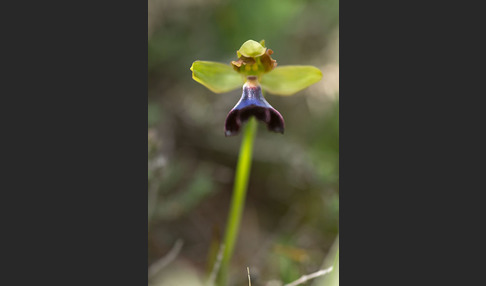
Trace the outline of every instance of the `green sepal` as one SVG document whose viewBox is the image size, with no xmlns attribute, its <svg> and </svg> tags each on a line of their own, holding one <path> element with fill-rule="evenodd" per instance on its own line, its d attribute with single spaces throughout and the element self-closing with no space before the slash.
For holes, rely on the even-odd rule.
<svg viewBox="0 0 486 286">
<path fill-rule="evenodd" d="M 310 86 L 311 85 L 321 80 L 322 76 L 322 72 L 317 68 L 313 66 L 304 66 L 293 65 L 289 66 L 283 66 L 277 67 L 269 73 L 262 75 L 260 83 L 263 88 L 270 93 L 277 95 L 291 95 Z"/>
<path fill-rule="evenodd" d="M 264 54 L 266 50 L 266 48 L 264 47 L 259 43 L 253 40 L 249 40 L 244 43 L 243 44 L 238 51 L 240 54 L 246 57 L 256 57 L 260 56 Z"/>
<path fill-rule="evenodd" d="M 212 91 L 216 93 L 221 93 L 228 92 L 237 88 L 241 87 L 245 82 L 245 78 L 241 75 L 234 71 L 232 66 L 216 62 L 206 61 L 195 61 L 192 65 L 190 69 L 192 72 L 192 76 L 194 80 L 203 85 Z"/>
</svg>

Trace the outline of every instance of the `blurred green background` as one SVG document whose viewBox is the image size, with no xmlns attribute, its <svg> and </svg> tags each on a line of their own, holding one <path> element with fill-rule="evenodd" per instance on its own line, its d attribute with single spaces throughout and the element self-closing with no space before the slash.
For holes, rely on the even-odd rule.
<svg viewBox="0 0 486 286">
<path fill-rule="evenodd" d="M 189 68 L 194 60 L 204 60 L 228 63 L 236 58 L 236 50 L 248 39 L 265 40 L 279 66 L 295 64 L 317 66 L 323 73 L 323 79 L 318 83 L 292 96 L 285 97 L 266 94 L 267 101 L 283 115 L 286 127 L 284 135 L 268 132 L 263 124 L 259 124 L 245 209 L 230 273 L 231 285 L 248 285 L 246 267 L 250 267 L 253 285 L 277 285 L 295 280 L 301 276 L 331 265 L 332 247 L 338 234 L 339 198 L 339 41 L 338 24 L 339 0 L 205 0 L 148 0 L 148 200 L 149 214 L 148 245 L 149 267 L 152 271 L 149 281 L 149 285 L 202 285 L 210 270 L 215 253 L 226 223 L 241 135 L 226 138 L 222 129 L 227 114 L 240 98 L 241 90 L 216 95 L 193 80 Z M 183 244 L 178 253 L 174 246 L 178 240 Z M 167 255 L 172 250 L 175 256 Z"/>
</svg>

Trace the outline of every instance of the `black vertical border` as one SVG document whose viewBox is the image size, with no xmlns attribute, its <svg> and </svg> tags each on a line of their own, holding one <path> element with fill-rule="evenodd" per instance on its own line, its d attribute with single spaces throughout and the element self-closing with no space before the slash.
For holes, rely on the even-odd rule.
<svg viewBox="0 0 486 286">
<path fill-rule="evenodd" d="M 478 64 L 484 56 L 484 44 L 479 43 L 484 25 L 477 21 L 482 18 L 479 7 L 471 7 L 471 3 L 460 5 L 439 5 L 435 2 L 406 3 L 385 1 L 340 1 L 340 264 L 340 285 L 372 284 L 377 285 L 468 285 L 480 280 L 480 266 L 473 257 L 482 257 L 484 253 L 484 234 L 480 233 L 484 224 L 483 200 L 478 197 L 478 190 L 484 190 L 484 176 L 480 175 L 484 156 L 484 139 L 479 138 L 484 132 L 483 105 L 476 101 L 483 88 L 483 73 L 477 70 Z"/>
<path fill-rule="evenodd" d="M 420 252 L 414 229 L 421 226 L 419 210 L 411 211 L 419 200 L 413 195 L 419 186 L 414 170 L 421 160 L 416 146 L 416 132 L 421 132 L 420 122 L 423 118 L 416 111 L 420 105 L 414 100 L 409 73 L 413 63 L 412 59 L 417 55 L 411 45 L 414 41 L 413 37 L 406 37 L 411 33 L 415 33 L 417 28 L 403 18 L 399 5 L 383 1 L 352 2 L 340 1 L 340 256 L 340 284 L 345 285 L 370 284 L 385 285 L 408 281 L 414 285 L 413 275 L 403 275 L 407 265 L 419 265 L 411 251 L 415 247 Z M 410 112 L 415 113 L 415 117 L 410 116 Z"/>
<path fill-rule="evenodd" d="M 15 284 L 83 285 L 147 285 L 147 47 L 147 1 L 128 1 L 36 2 L 7 5 L 1 10 L 12 19 L 2 18 L 6 21 L 3 46 L 9 49 L 5 54 L 3 65 L 8 74 L 2 87 L 9 90 L 2 102 L 3 112 L 12 111 L 8 117 L 8 130 L 2 128 L 2 140 L 9 147 L 3 147 L 2 160 L 9 172 L 2 175 L 2 218 L 9 223 L 2 223 L 2 235 L 5 239 L 2 257 L 9 267 L 2 279 Z"/>
<path fill-rule="evenodd" d="M 96 269 L 90 279 L 96 276 L 96 284 L 115 285 L 147 285 L 147 228 L 147 105 L 148 83 L 147 42 L 148 1 L 106 1 L 102 3 L 94 2 L 88 15 L 92 15 L 87 25 L 87 41 L 91 41 L 93 49 L 88 52 L 94 60 L 87 70 L 92 80 L 92 89 L 97 91 L 88 97 L 95 104 L 89 108 L 87 135 L 94 136 L 92 151 L 94 161 L 90 161 L 86 167 L 91 175 L 91 187 L 88 194 L 96 200 L 90 203 L 90 208 L 85 220 L 93 227 L 89 227 L 95 234 L 91 243 L 93 251 L 91 259 L 86 257 L 91 269 Z"/>
</svg>

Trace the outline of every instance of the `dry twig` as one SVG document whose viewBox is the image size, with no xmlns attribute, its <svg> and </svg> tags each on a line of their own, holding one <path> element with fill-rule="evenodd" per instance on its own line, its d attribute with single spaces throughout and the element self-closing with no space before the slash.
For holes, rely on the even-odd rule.
<svg viewBox="0 0 486 286">
<path fill-rule="evenodd" d="M 164 268 L 176 258 L 180 251 L 183 245 L 183 241 L 180 239 L 178 239 L 170 251 L 163 257 L 155 262 L 151 265 L 150 266 L 148 270 L 148 277 L 149 279 L 153 278 L 156 274 Z"/>
<path fill-rule="evenodd" d="M 307 282 L 307 281 L 324 275 L 332 271 L 333 269 L 332 265 L 331 267 L 306 275 L 304 275 L 295 281 L 291 283 L 284 285 L 287 286 L 294 286 Z"/>
<path fill-rule="evenodd" d="M 210 275 L 207 285 L 214 285 L 215 280 L 220 268 L 225 246 L 224 244 L 221 244 L 220 248 L 218 252 L 217 257 Z"/>
</svg>

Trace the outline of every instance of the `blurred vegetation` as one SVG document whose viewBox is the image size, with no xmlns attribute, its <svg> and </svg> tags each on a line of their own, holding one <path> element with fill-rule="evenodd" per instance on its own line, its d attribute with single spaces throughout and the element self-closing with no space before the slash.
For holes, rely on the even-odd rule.
<svg viewBox="0 0 486 286">
<path fill-rule="evenodd" d="M 184 242 L 183 247 L 174 260 L 150 281 L 150 285 L 169 285 L 177 280 L 179 285 L 199 285 L 207 276 L 217 249 L 214 245 L 220 240 L 226 221 L 241 136 L 225 138 L 223 130 L 224 120 L 241 95 L 241 90 L 217 95 L 192 80 L 189 68 L 194 60 L 207 60 L 228 63 L 236 58 L 236 50 L 248 39 L 259 41 L 265 38 L 266 46 L 274 50 L 273 58 L 277 60 L 279 66 L 292 64 L 317 66 L 323 73 L 323 80 L 293 96 L 283 97 L 266 94 L 267 101 L 283 115 L 286 124 L 285 135 L 268 132 L 263 124 L 259 125 L 245 210 L 231 270 L 232 285 L 248 285 L 246 267 L 250 267 L 253 285 L 265 285 L 266 281 L 277 280 L 287 284 L 303 275 L 331 265 L 334 258 L 325 261 L 338 234 L 339 195 L 339 109 L 338 0 L 206 0 L 189 0 L 167 1 L 149 0 L 148 43 L 148 123 L 149 239 L 148 244 L 149 266 L 167 255 L 179 238 Z M 180 282 L 177 277 L 179 272 L 187 282 Z"/>
</svg>

